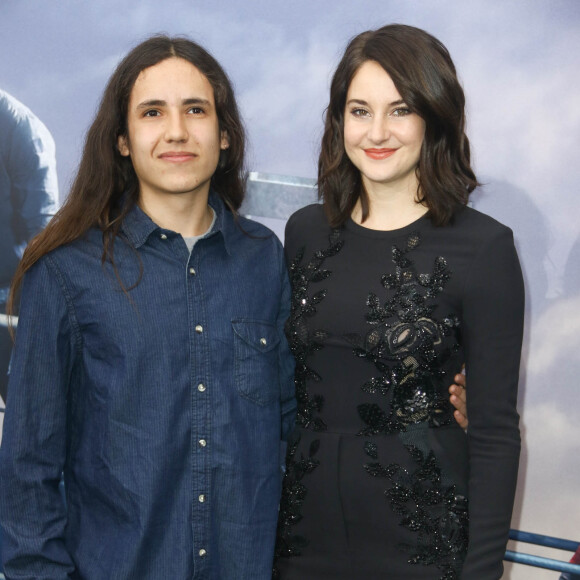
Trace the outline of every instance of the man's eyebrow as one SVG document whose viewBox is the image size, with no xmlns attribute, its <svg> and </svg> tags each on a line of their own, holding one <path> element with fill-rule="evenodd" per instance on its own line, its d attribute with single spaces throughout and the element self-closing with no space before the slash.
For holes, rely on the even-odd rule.
<svg viewBox="0 0 580 580">
<path fill-rule="evenodd" d="M 199 104 L 207 106 L 211 106 L 211 102 L 207 99 L 199 97 L 196 97 L 192 98 L 184 99 L 182 102 L 183 105 L 192 105 Z"/>
<path fill-rule="evenodd" d="M 137 105 L 136 109 L 142 109 L 152 107 L 162 107 L 167 105 L 167 102 L 165 100 L 157 99 L 152 99 L 141 102 Z M 212 105 L 210 101 L 204 98 L 198 97 L 193 97 L 182 100 L 182 105 L 203 105 L 207 106 Z"/>
</svg>

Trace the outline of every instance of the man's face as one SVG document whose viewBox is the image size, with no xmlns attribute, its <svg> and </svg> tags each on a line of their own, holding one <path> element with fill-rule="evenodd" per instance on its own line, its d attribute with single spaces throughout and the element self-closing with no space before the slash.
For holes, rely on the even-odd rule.
<svg viewBox="0 0 580 580">
<path fill-rule="evenodd" d="M 128 135 L 119 137 L 118 145 L 121 155 L 130 157 L 139 182 L 140 190 L 139 197 L 141 202 L 158 201 L 160 196 L 173 195 L 201 195 L 207 197 L 211 178 L 216 170 L 221 149 L 227 149 L 229 144 L 226 132 L 220 132 L 215 106 L 213 89 L 206 77 L 193 65 L 181 58 L 170 58 L 140 72 L 130 95 L 128 114 Z"/>
</svg>

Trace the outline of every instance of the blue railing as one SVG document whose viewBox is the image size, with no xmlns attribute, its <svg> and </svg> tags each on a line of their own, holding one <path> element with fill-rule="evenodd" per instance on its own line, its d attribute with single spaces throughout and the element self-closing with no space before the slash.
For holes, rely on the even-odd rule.
<svg viewBox="0 0 580 580">
<path fill-rule="evenodd" d="M 564 561 L 507 550 L 505 555 L 504 560 L 520 564 L 573 574 L 580 575 L 580 566 Z M 575 552 L 579 546 L 579 542 L 572 541 L 559 538 L 521 531 L 512 529 L 510 531 L 509 538 L 516 541 L 543 546 L 543 547 L 554 548 L 571 552 Z"/>
</svg>

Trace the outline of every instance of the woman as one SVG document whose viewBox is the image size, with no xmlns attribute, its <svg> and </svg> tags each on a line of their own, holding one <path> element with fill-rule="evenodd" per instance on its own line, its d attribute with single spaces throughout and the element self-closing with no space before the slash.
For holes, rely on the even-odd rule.
<svg viewBox="0 0 580 580">
<path fill-rule="evenodd" d="M 291 267 L 293 302 L 287 334 L 297 362 L 296 381 L 298 406 L 297 435 L 289 450 L 278 531 L 275 576 L 285 579 L 411 579 L 500 579 L 516 482 L 520 442 L 516 401 L 524 303 L 523 281 L 510 229 L 465 205 L 478 182 L 470 166 L 469 142 L 465 134 L 464 95 L 446 47 L 426 32 L 409 26 L 393 25 L 358 35 L 350 42 L 333 78 L 319 164 L 319 193 L 324 203 L 299 210 L 287 223 L 286 251 Z M 468 371 L 468 435 L 453 420 L 445 386 L 464 363 Z"/>
</svg>

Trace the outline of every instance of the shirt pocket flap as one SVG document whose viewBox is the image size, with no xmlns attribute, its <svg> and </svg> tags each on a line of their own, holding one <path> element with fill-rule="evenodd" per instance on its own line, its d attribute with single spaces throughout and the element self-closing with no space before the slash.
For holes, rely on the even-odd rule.
<svg viewBox="0 0 580 580">
<path fill-rule="evenodd" d="M 248 345 L 259 352 L 268 352 L 276 348 L 280 342 L 280 338 L 275 325 L 263 322 L 250 320 L 232 320 L 232 326 L 235 334 L 240 338 Z"/>
</svg>

